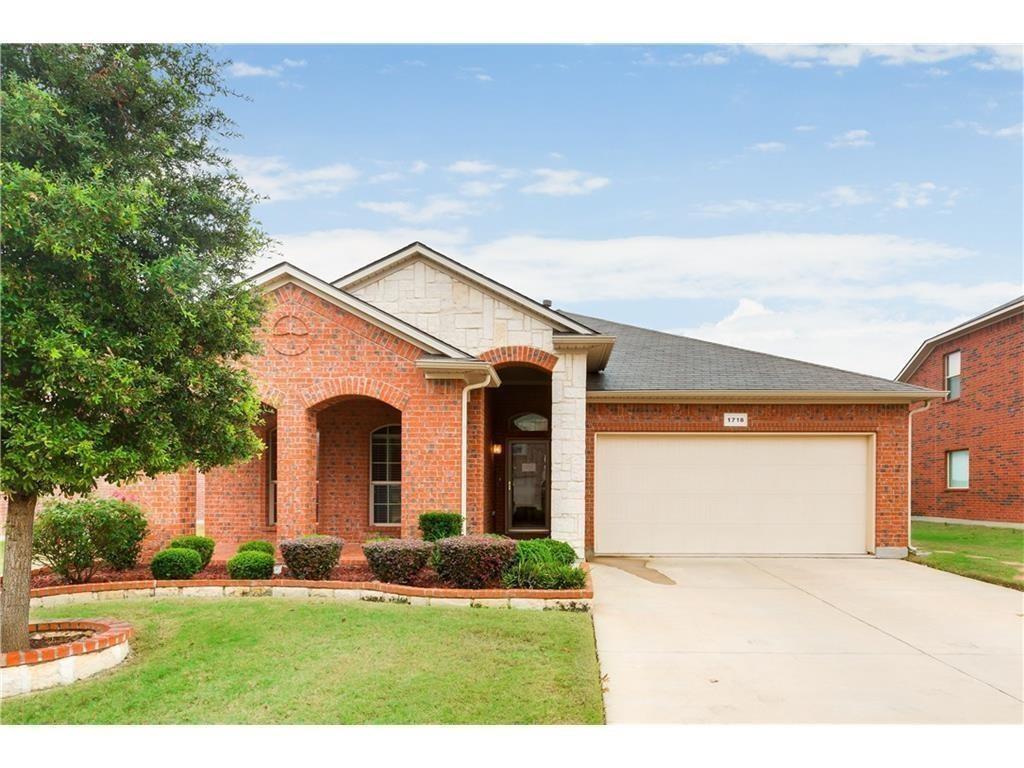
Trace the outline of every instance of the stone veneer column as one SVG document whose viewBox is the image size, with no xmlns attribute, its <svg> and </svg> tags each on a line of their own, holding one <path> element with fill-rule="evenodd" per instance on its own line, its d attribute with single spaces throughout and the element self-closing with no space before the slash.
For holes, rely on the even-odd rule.
<svg viewBox="0 0 1024 768">
<path fill-rule="evenodd" d="M 584 555 L 586 437 L 586 352 L 561 352 L 552 374 L 551 446 L 551 537 L 571 544 L 580 558 Z"/>
<path fill-rule="evenodd" d="M 316 466 L 316 416 L 300 404 L 288 403 L 277 410 L 277 536 L 279 540 L 316 533 L 315 500 Z"/>
</svg>

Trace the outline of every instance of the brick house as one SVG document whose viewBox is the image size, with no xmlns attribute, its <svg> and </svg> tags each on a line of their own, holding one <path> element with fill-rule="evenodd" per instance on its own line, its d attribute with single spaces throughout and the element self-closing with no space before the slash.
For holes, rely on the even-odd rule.
<svg viewBox="0 0 1024 768">
<path fill-rule="evenodd" d="M 351 553 L 369 536 L 416 536 L 418 515 L 429 510 L 461 511 L 468 532 L 498 532 L 516 536 L 552 536 L 587 554 L 748 553 L 906 553 L 908 529 L 908 403 L 943 395 L 920 387 L 557 311 L 415 242 L 330 284 L 284 262 L 252 278 L 272 301 L 261 335 L 263 352 L 249 361 L 266 410 L 260 430 L 267 450 L 250 462 L 201 474 L 193 470 L 141 481 L 118 491 L 145 506 L 152 519 L 154 548 L 178 533 L 200 531 L 218 540 L 218 557 L 230 554 L 238 542 L 256 537 L 275 540 L 316 532 L 340 535 Z"/>
<path fill-rule="evenodd" d="M 900 381 L 949 393 L 945 398 L 912 412 L 912 514 L 916 516 L 999 522 L 1024 523 L 1024 331 L 1024 295 L 925 341 L 898 375 Z"/>
</svg>

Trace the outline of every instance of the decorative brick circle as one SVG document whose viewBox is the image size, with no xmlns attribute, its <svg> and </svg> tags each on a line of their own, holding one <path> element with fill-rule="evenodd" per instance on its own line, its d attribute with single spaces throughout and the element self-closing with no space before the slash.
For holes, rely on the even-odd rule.
<svg viewBox="0 0 1024 768">
<path fill-rule="evenodd" d="M 33 623 L 29 625 L 29 632 L 58 632 L 82 630 L 94 632 L 92 636 L 77 641 L 24 651 L 15 651 L 7 653 L 0 659 L 0 669 L 25 665 L 31 665 L 94 652 L 127 642 L 133 635 L 134 631 L 130 624 L 114 619 L 92 619 Z"/>
<path fill-rule="evenodd" d="M 278 353 L 288 356 L 298 355 L 306 351 L 309 347 L 309 330 L 305 322 L 301 317 L 291 314 L 287 314 L 278 318 L 274 324 L 271 333 L 271 345 Z"/>
</svg>

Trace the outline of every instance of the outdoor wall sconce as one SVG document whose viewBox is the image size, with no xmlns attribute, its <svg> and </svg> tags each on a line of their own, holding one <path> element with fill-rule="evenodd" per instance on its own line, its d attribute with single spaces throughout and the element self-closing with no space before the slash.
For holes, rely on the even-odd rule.
<svg viewBox="0 0 1024 768">
<path fill-rule="evenodd" d="M 503 451 L 503 445 L 500 443 L 494 443 L 491 448 L 492 454 L 496 456 L 501 455 Z"/>
</svg>

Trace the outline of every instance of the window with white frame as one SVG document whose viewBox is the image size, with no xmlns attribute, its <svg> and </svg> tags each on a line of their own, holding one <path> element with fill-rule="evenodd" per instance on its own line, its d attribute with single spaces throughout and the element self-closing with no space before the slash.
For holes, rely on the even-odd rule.
<svg viewBox="0 0 1024 768">
<path fill-rule="evenodd" d="M 948 392 L 947 399 L 951 400 L 959 398 L 961 393 L 961 353 L 959 350 L 945 355 L 945 388 Z"/>
<path fill-rule="evenodd" d="M 276 505 L 277 501 L 277 428 L 269 428 L 266 435 L 266 476 L 267 514 L 267 524 L 271 526 L 276 525 L 277 519 Z"/>
<path fill-rule="evenodd" d="M 969 450 L 955 450 L 947 452 L 947 488 L 969 488 Z"/>
<path fill-rule="evenodd" d="M 371 435 L 370 478 L 371 494 L 370 498 L 371 512 L 371 524 L 376 525 L 400 525 L 401 504 L 401 425 L 388 425 L 375 430 Z"/>
</svg>

